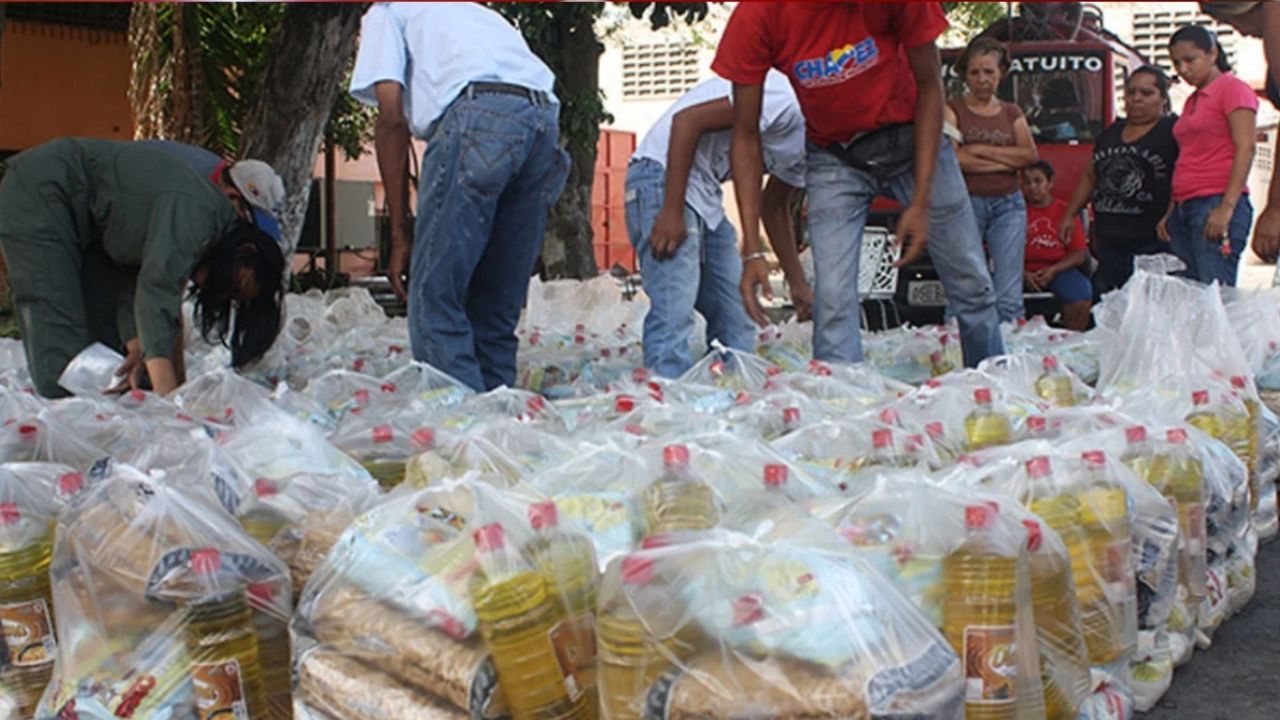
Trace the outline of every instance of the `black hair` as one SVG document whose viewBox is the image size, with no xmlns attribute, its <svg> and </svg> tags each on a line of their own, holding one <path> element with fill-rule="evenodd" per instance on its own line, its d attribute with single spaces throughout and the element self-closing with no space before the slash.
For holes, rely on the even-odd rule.
<svg viewBox="0 0 1280 720">
<path fill-rule="evenodd" d="M 1206 53 L 1213 52 L 1216 48 L 1217 54 L 1216 67 L 1222 72 L 1230 72 L 1232 68 L 1225 51 L 1215 33 L 1209 28 L 1199 25 L 1188 25 L 1179 29 L 1170 37 L 1169 44 L 1170 49 L 1179 42 L 1188 42 Z"/>
<path fill-rule="evenodd" d="M 979 37 L 970 42 L 956 62 L 955 67 L 956 72 L 961 78 L 967 74 L 968 64 L 973 57 L 989 54 L 996 54 L 1002 77 L 1009 74 L 1011 66 L 1011 59 L 1010 54 L 1006 46 L 996 40 L 989 37 Z"/>
<path fill-rule="evenodd" d="M 1041 159 L 1025 168 L 1024 172 L 1028 171 L 1037 170 L 1043 173 L 1048 180 L 1052 181 L 1055 175 L 1055 171 L 1053 167 L 1048 161 Z"/>
<path fill-rule="evenodd" d="M 284 293 L 284 258 L 280 248 L 272 237 L 248 222 L 238 219 L 231 228 L 207 248 L 197 264 L 197 270 L 204 270 L 201 282 L 194 285 L 191 295 L 195 303 L 195 320 L 198 324 L 203 338 L 208 342 L 226 345 L 232 350 L 232 366 L 239 368 L 258 360 L 270 349 L 280 331 Z M 235 302 L 232 297 L 238 284 L 239 270 L 250 268 L 257 290 L 256 296 L 244 302 Z"/>
<path fill-rule="evenodd" d="M 1144 64 L 1131 72 L 1129 78 L 1131 79 L 1135 76 L 1141 74 L 1146 74 L 1152 76 L 1157 87 L 1163 97 L 1168 98 L 1168 94 L 1170 85 L 1170 80 L 1168 76 L 1162 69 L 1157 66 L 1149 64 Z"/>
</svg>

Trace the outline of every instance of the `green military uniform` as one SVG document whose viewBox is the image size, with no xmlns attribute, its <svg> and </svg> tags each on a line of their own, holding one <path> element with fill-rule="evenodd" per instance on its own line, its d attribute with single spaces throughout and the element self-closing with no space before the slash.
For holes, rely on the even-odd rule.
<svg viewBox="0 0 1280 720">
<path fill-rule="evenodd" d="M 181 161 L 159 150 L 107 140 L 58 139 L 12 157 L 0 187 L 0 244 L 8 264 L 14 303 L 35 388 L 47 398 L 65 395 L 56 382 L 69 360 L 97 340 L 121 350 L 125 341 L 138 336 L 144 359 L 171 356 L 180 332 L 181 299 L 188 280 L 207 245 L 230 230 L 237 217 L 230 201 L 212 184 Z"/>
</svg>

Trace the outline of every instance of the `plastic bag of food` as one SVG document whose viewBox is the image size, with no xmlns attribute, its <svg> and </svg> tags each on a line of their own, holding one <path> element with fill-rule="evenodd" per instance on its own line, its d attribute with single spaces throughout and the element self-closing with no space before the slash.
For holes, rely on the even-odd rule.
<svg viewBox="0 0 1280 720">
<path fill-rule="evenodd" d="M 443 707 L 475 717 L 500 717 L 508 707 L 515 714 L 583 712 L 594 699 L 594 645 L 591 640 L 598 573 L 589 540 L 560 523 L 553 506 L 534 498 L 499 492 L 473 476 L 445 487 L 398 493 L 360 518 L 346 531 L 310 583 L 295 622 L 301 703 L 334 717 L 357 718 L 383 717 L 370 710 L 394 700 L 392 707 Z M 314 666 L 316 652 L 341 657 L 345 665 L 320 674 Z M 392 690 L 389 698 L 370 695 L 370 687 Z M 342 694 L 336 682 L 361 691 Z M 357 682 L 362 676 L 374 680 L 372 686 Z"/>
<path fill-rule="evenodd" d="M 722 530 L 680 533 L 611 562 L 601 584 L 597 633 L 601 716 L 609 720 L 632 720 L 640 718 L 733 718 L 749 713 L 780 717 L 962 717 L 964 690 L 959 662 L 940 634 L 888 583 L 826 528 L 812 522 L 792 526 L 791 533 L 771 532 L 762 535 Z"/>
<path fill-rule="evenodd" d="M 270 390 L 245 378 L 231 369 L 224 369 L 191 379 L 174 392 L 171 399 L 189 415 L 215 425 L 237 425 L 254 422 L 264 413 L 269 415 L 278 412 L 270 400 Z"/>
<path fill-rule="evenodd" d="M 928 437 L 922 434 L 914 434 L 886 424 L 879 419 L 848 419 L 807 426 L 775 441 L 772 446 L 784 457 L 828 487 L 843 493 L 859 494 L 868 479 L 873 477 L 881 467 L 918 468 L 922 473 L 939 461 Z"/>
<path fill-rule="evenodd" d="M 504 387 L 496 389 L 481 395 L 473 395 L 437 414 L 440 425 L 459 431 L 464 431 L 481 422 L 504 418 L 517 420 L 554 434 L 564 434 L 566 427 L 566 422 L 554 405 L 543 396 L 526 391 Z"/>
<path fill-rule="evenodd" d="M 148 477 L 122 464 L 107 478 L 80 495 L 59 518 L 51 570 L 54 615 L 59 639 L 56 668 L 37 717 L 63 717 L 68 711 L 91 717 L 130 716 L 168 718 L 211 716 L 285 717 L 291 704 L 287 622 L 292 606 L 287 568 L 253 540 L 218 505 L 167 484 L 161 473 Z"/>
<path fill-rule="evenodd" d="M 802 323 L 791 319 L 782 324 L 768 327 L 758 332 L 756 343 L 756 353 L 772 364 L 787 372 L 803 371 L 812 356 L 812 339 L 813 327 L 811 322 Z"/>
<path fill-rule="evenodd" d="M 47 408 L 48 415 L 77 436 L 114 457 L 122 457 L 147 443 L 155 430 L 155 419 L 146 418 L 104 398 L 75 397 L 63 399 Z M 173 417 L 173 425 L 187 424 Z"/>
<path fill-rule="evenodd" d="M 405 480 L 407 462 L 416 455 L 432 449 L 436 442 L 436 433 L 433 427 L 413 423 L 407 413 L 389 416 L 363 412 L 358 414 L 348 414 L 329 438 L 330 442 L 358 462 L 385 490 L 393 488 Z"/>
<path fill-rule="evenodd" d="M 991 377 L 992 383 L 1025 397 L 1034 397 L 1049 406 L 1060 408 L 1086 404 L 1092 401 L 1093 391 L 1054 355 L 1018 354 L 986 359 L 979 367 L 979 371 Z"/>
<path fill-rule="evenodd" d="M 72 480 L 80 479 L 80 475 L 63 466 L 29 463 L 0 465 L 0 617 L 4 627 L 3 661 L 0 665 L 0 707 L 7 707 L 4 717 L 31 717 L 51 676 L 58 649 L 49 576 L 49 568 L 53 546 L 55 517 L 62 503 L 58 497 L 59 491 L 77 491 Z"/>
<path fill-rule="evenodd" d="M 910 386 L 892 380 L 880 374 L 865 364 L 851 365 L 812 362 L 804 372 L 792 372 L 776 375 L 769 380 L 774 388 L 798 392 L 820 403 L 826 408 L 825 413 L 839 415 L 864 411 L 903 395 L 912 390 Z"/>
<path fill-rule="evenodd" d="M 923 483 L 900 471 L 885 470 L 874 479 L 862 496 L 849 500 L 818 500 L 810 505 L 813 512 L 837 530 L 858 552 L 888 577 L 942 633 L 962 660 L 968 716 L 989 713 L 1004 717 L 1044 716 L 1046 688 L 1042 682 L 1032 591 L 1028 528 L 1017 518 L 1026 517 L 990 496 L 960 495 Z M 1075 680 L 1059 686 L 1056 679 L 1048 689 L 1052 698 L 1075 698 L 1070 704 L 1079 704 Z"/>
<path fill-rule="evenodd" d="M 712 350 L 701 360 L 682 375 L 679 381 L 683 383 L 714 386 L 734 392 L 760 390 L 768 380 L 770 369 L 777 367 L 765 359 L 753 354 L 724 347 L 718 341 L 714 341 Z"/>
<path fill-rule="evenodd" d="M 110 460 L 106 452 L 81 438 L 71 429 L 63 425 L 49 411 L 45 410 L 33 416 L 27 416 L 0 428 L 0 462 L 51 462 L 65 464 L 87 474 L 101 475 L 102 469 Z"/>
<path fill-rule="evenodd" d="M 725 413 L 725 419 L 735 425 L 750 429 L 759 437 L 766 441 L 773 441 L 802 427 L 837 417 L 833 409 L 795 390 L 774 388 L 757 395 L 742 393 L 739 397 L 736 405 Z"/>
<path fill-rule="evenodd" d="M 943 349 L 938 339 L 919 330 L 905 326 L 896 329 L 875 333 L 865 333 L 863 341 L 866 360 L 881 373 L 894 380 L 914 385 L 922 383 L 930 378 L 953 369 L 946 367 Z"/>
<path fill-rule="evenodd" d="M 334 445 L 313 425 L 283 414 L 279 414 L 262 422 L 227 430 L 219 434 L 217 440 L 224 453 L 235 461 L 250 478 L 278 479 L 299 474 L 339 475 L 360 479 L 368 479 L 369 473 L 361 465 Z"/>
</svg>

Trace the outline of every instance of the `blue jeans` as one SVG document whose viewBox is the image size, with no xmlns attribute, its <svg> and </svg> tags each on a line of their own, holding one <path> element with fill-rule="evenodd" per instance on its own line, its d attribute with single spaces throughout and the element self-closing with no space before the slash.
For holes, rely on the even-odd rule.
<svg viewBox="0 0 1280 720">
<path fill-rule="evenodd" d="M 810 144 L 806 177 L 809 209 L 808 214 L 815 271 L 815 319 L 814 356 L 823 361 L 861 362 L 860 303 L 857 284 L 862 235 L 872 200 L 879 194 L 886 194 L 905 205 L 911 201 L 916 186 L 912 167 L 883 180 L 851 167 L 826 150 Z M 928 250 L 959 323 L 965 365 L 974 368 L 981 360 L 1004 352 L 991 277 L 987 268 L 970 199 L 951 144 L 942 139 L 933 184 Z"/>
<path fill-rule="evenodd" d="M 686 204 L 684 214 L 687 236 L 672 258 L 656 260 L 650 253 L 650 235 L 665 198 L 665 167 L 650 159 L 639 159 L 629 166 L 626 179 L 626 219 L 628 236 L 640 262 L 644 290 L 651 301 L 644 325 L 644 364 L 660 376 L 678 378 L 696 362 L 689 349 L 695 322 L 695 308 L 707 320 L 707 341 L 718 340 L 727 347 L 747 352 L 754 350 L 754 327 L 746 312 L 738 289 L 742 270 L 735 229 L 725 218 L 714 229 Z"/>
<path fill-rule="evenodd" d="M 1060 273 L 1050 282 L 1049 289 L 1060 303 L 1067 304 L 1093 300 L 1093 288 L 1089 278 L 1077 269 L 1070 269 Z"/>
<path fill-rule="evenodd" d="M 991 262 L 998 317 L 1001 322 L 1013 322 L 1025 317 L 1023 297 L 1024 283 L 1024 263 L 1027 233 L 1026 204 L 1021 190 L 1004 196 L 992 197 L 972 197 L 971 202 L 980 235 L 984 239 Z"/>
<path fill-rule="evenodd" d="M 1222 255 L 1220 240 L 1209 241 L 1204 238 L 1204 230 L 1209 214 L 1221 203 L 1222 195 L 1216 195 L 1193 199 L 1176 204 L 1167 223 L 1171 239 L 1170 250 L 1187 265 L 1186 277 L 1208 284 L 1215 281 L 1224 286 L 1235 287 L 1240 259 L 1250 234 L 1253 211 L 1247 195 L 1242 195 L 1233 213 L 1228 226 L 1228 236 L 1230 240 L 1230 255 Z"/>
<path fill-rule="evenodd" d="M 446 372 L 477 391 L 515 384 L 517 341 L 514 332 L 526 297 L 529 280 L 542 246 L 548 211 L 562 191 L 568 172 L 568 155 L 559 146 L 558 105 L 513 95 L 474 93 L 467 89 L 429 130 L 422 165 L 414 243 L 412 250 L 408 310 L 413 357 Z"/>
</svg>

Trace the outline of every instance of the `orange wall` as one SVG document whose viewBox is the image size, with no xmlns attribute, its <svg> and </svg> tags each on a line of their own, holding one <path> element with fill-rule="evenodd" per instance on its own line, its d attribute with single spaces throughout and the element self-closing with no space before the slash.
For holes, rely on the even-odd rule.
<svg viewBox="0 0 1280 720">
<path fill-rule="evenodd" d="M 132 123 L 127 91 L 130 73 L 129 52 L 125 33 L 9 20 L 0 35 L 0 150 L 22 150 L 59 136 L 74 135 L 126 140 L 132 138 Z"/>
</svg>

